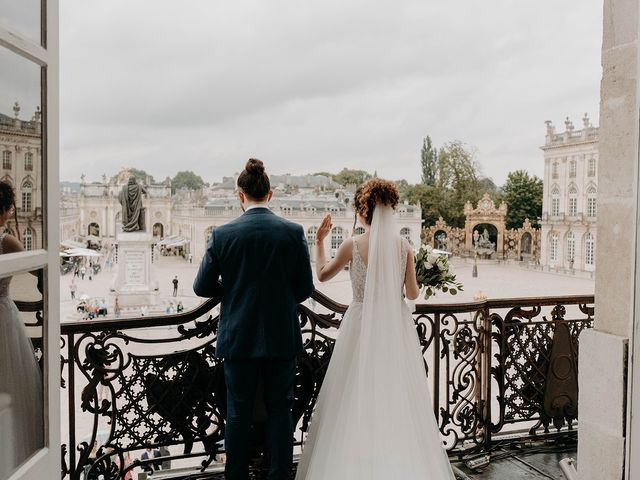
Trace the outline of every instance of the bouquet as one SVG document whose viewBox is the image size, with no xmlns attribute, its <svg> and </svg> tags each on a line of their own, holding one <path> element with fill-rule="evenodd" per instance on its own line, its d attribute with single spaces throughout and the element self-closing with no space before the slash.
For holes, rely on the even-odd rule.
<svg viewBox="0 0 640 480">
<path fill-rule="evenodd" d="M 415 256 L 416 277 L 421 288 L 425 288 L 424 296 L 425 300 L 436 294 L 436 291 L 440 291 L 454 295 L 463 290 L 462 284 L 456 281 L 456 277 L 451 271 L 447 255 L 436 251 L 429 245 L 422 245 Z"/>
</svg>

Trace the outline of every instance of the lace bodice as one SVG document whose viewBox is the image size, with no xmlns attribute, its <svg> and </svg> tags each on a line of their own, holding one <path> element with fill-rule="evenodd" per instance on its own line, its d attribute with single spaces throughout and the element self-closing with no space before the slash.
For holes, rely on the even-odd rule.
<svg viewBox="0 0 640 480">
<path fill-rule="evenodd" d="M 4 278 L 0 278 L 0 298 L 8 297 L 9 293 L 9 288 L 12 277 L 6 277 Z M 3 250 L 3 244 L 6 233 L 2 233 L 0 236 L 0 255 L 4 253 Z"/>
<path fill-rule="evenodd" d="M 363 302 L 364 296 L 367 272 L 367 266 L 359 252 L 355 238 L 353 240 L 351 267 L 350 268 L 350 276 L 353 293 L 353 302 Z M 402 279 L 404 280 L 406 269 L 406 260 L 409 249 L 407 243 L 403 240 L 400 254 L 401 256 L 400 260 Z M 401 285 L 405 285 L 403 281 Z"/>
</svg>

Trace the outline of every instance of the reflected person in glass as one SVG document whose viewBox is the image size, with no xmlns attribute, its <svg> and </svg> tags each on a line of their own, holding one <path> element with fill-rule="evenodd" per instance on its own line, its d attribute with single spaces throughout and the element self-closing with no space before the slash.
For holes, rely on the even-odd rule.
<svg viewBox="0 0 640 480">
<path fill-rule="evenodd" d="M 0 393 L 7 393 L 11 398 L 11 416 L 13 421 L 12 432 L 9 432 L 10 444 L 7 448 L 13 449 L 8 456 L 12 468 L 16 468 L 38 449 L 43 446 L 43 409 L 42 374 L 36 360 L 31 342 L 28 337 L 17 307 L 9 295 L 10 277 L 0 278 Z M 15 210 L 15 194 L 11 184 L 0 180 L 0 231 L 4 231 L 8 222 Z M 20 252 L 24 249 L 19 239 L 6 232 L 0 234 L 0 254 Z M 16 222 L 16 232 L 20 231 Z"/>
</svg>

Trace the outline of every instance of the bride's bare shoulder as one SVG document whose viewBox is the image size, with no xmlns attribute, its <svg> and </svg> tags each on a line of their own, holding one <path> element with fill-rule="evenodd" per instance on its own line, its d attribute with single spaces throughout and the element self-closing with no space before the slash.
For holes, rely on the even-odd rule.
<svg viewBox="0 0 640 480">
<path fill-rule="evenodd" d="M 8 234 L 3 235 L 1 240 L 2 242 L 2 252 L 6 254 L 11 253 L 20 252 L 24 250 L 23 246 L 19 240 L 15 236 Z"/>
</svg>

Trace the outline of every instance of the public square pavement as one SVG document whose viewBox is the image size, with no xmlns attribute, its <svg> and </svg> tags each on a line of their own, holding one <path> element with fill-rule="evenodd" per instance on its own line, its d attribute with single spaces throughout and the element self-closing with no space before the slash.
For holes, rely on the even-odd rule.
<svg viewBox="0 0 640 480">
<path fill-rule="evenodd" d="M 453 258 L 452 267 L 457 279 L 464 285 L 464 290 L 455 295 L 440 293 L 430 299 L 429 303 L 453 303 L 473 301 L 476 294 L 480 291 L 490 299 L 501 298 L 550 296 L 577 295 L 589 295 L 594 293 L 594 279 L 568 274 L 552 273 L 526 268 L 516 264 L 482 263 L 478 265 L 478 277 L 472 277 L 473 264 L 460 259 Z M 180 257 L 160 257 L 155 263 L 155 273 L 159 286 L 159 305 L 148 313 L 164 311 L 169 302 L 182 302 L 186 310 L 193 308 L 203 300 L 193 293 L 192 286 L 198 267 L 197 263 L 190 264 Z M 76 312 L 79 297 L 86 295 L 92 299 L 105 298 L 109 309 L 109 318 L 113 318 L 113 297 L 110 293 L 110 288 L 117 266 L 110 271 L 105 268 L 91 280 L 75 278 L 77 289 L 76 300 L 71 300 L 69 286 L 73 277 L 71 273 L 62 276 L 60 284 L 61 294 L 61 322 L 80 321 L 82 316 Z M 315 281 L 316 288 L 338 302 L 348 304 L 351 300 L 351 292 L 349 271 L 341 271 L 332 281 L 322 283 Z M 140 313 L 139 309 L 123 309 L 121 317 L 138 317 Z M 178 276 L 179 284 L 177 297 L 172 296 L 173 289 L 172 278 Z"/>
</svg>

